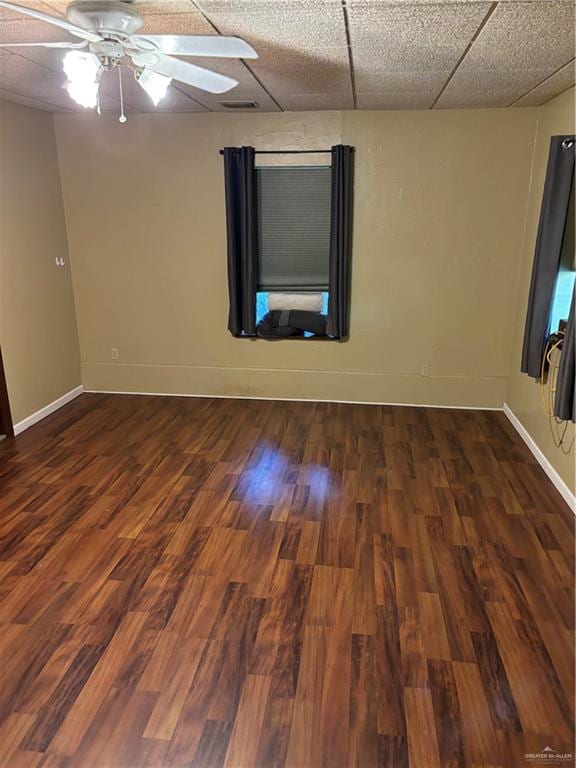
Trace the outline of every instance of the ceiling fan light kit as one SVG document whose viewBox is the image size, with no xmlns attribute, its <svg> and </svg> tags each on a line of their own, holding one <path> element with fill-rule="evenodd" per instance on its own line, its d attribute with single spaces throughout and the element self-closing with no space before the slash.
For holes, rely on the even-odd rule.
<svg viewBox="0 0 576 768">
<path fill-rule="evenodd" d="M 63 61 L 63 68 L 67 78 L 66 89 L 73 100 L 80 105 L 86 108 L 96 108 L 98 101 L 98 94 L 102 67 L 98 56 L 89 52 L 78 50 L 72 50 L 65 54 Z"/>
<path fill-rule="evenodd" d="M 63 66 L 67 79 L 65 87 L 72 99 L 85 108 L 99 108 L 99 88 L 103 72 L 118 69 L 121 107 L 120 123 L 125 121 L 120 67 L 125 66 L 133 70 L 135 78 L 156 106 L 165 95 L 170 84 L 174 80 L 216 94 L 226 93 L 239 83 L 235 79 L 177 58 L 199 56 L 205 57 L 255 59 L 258 55 L 251 46 L 240 38 L 215 35 L 137 35 L 144 23 L 131 0 L 77 0 L 69 5 L 64 19 L 9 2 L 0 0 L 1 7 L 41 20 L 65 30 L 79 40 L 39 43 L 0 43 L 0 47 L 38 47 L 69 51 L 64 55 Z"/>
<path fill-rule="evenodd" d="M 172 81 L 171 77 L 165 76 L 144 68 L 138 68 L 135 72 L 135 76 L 137 81 L 146 92 L 156 107 L 166 93 L 169 86 Z"/>
</svg>

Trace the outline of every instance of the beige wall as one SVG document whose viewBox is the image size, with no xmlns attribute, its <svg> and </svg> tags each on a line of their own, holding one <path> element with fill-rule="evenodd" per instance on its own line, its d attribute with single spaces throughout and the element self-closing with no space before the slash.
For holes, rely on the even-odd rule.
<svg viewBox="0 0 576 768">
<path fill-rule="evenodd" d="M 55 257 L 63 257 L 67 262 L 67 242 L 56 146 L 52 115 L 5 102 L 0 102 L 0 340 L 13 419 L 15 424 L 80 384 L 79 352 L 71 281 L 68 267 L 58 268 L 55 263 Z"/>
<path fill-rule="evenodd" d="M 574 491 L 575 485 L 575 448 L 566 454 L 554 445 L 548 419 L 542 408 L 538 382 L 519 372 L 525 318 L 536 237 L 550 141 L 552 135 L 575 132 L 575 90 L 571 89 L 540 108 L 539 112 L 525 230 L 522 249 L 522 258 L 517 306 L 516 327 L 509 385 L 506 399 L 508 404 L 567 485 Z M 570 426 L 565 438 L 569 445 L 574 436 L 574 427 Z"/>
<path fill-rule="evenodd" d="M 123 127 L 111 117 L 55 116 L 80 336 L 83 382 L 87 389 L 336 399 L 501 407 L 505 395 L 510 362 L 519 264 L 537 109 L 415 112 L 347 112 L 251 115 L 132 115 Z M 233 339 L 226 330 L 227 306 L 223 173 L 219 147 L 249 143 L 261 148 L 326 147 L 342 141 L 356 146 L 356 202 L 351 337 L 347 343 L 250 341 Z M 111 361 L 111 348 L 119 349 L 120 361 Z M 420 375 L 424 365 L 429 365 L 430 376 Z"/>
<path fill-rule="evenodd" d="M 14 421 L 19 421 L 80 384 L 79 351 L 69 268 L 56 268 L 55 257 L 69 255 L 60 182 L 61 173 L 78 314 L 83 383 L 90 389 L 357 400 L 499 407 L 505 399 L 566 483 L 574 488 L 574 458 L 555 447 L 539 399 L 538 385 L 518 372 L 523 326 L 550 135 L 574 131 L 574 89 L 539 109 L 426 112 L 347 112 L 253 115 L 138 115 L 122 127 L 111 117 L 55 116 L 61 172 L 51 115 L 0 101 L 0 336 Z M 356 197 L 351 339 L 346 343 L 238 341 L 226 332 L 227 299 L 221 146 L 249 143 L 261 148 L 327 147 L 340 141 L 356 145 Z M 120 361 L 111 361 L 111 348 L 119 348 Z"/>
</svg>

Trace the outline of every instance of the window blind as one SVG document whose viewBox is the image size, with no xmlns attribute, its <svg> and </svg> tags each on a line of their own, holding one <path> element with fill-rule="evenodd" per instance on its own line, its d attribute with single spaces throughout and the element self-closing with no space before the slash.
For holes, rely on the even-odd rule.
<svg viewBox="0 0 576 768">
<path fill-rule="evenodd" d="M 256 169 L 257 187 L 259 272 L 258 277 L 258 291 L 287 290 L 328 290 L 329 266 L 331 190 L 331 167 L 279 167 L 262 167 Z"/>
</svg>

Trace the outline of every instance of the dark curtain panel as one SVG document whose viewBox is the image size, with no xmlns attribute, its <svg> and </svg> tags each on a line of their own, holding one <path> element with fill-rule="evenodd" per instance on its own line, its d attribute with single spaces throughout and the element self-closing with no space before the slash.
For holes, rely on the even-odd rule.
<svg viewBox="0 0 576 768">
<path fill-rule="evenodd" d="M 328 335 L 344 340 L 349 335 L 349 313 L 352 231 L 353 205 L 353 147 L 346 145 L 332 146 L 331 226 L 329 268 L 329 292 L 327 330 Z"/>
<path fill-rule="evenodd" d="M 573 180 L 575 151 L 574 142 L 570 143 L 571 136 L 554 136 L 551 140 L 534 260 L 526 319 L 521 370 L 536 378 L 540 377 L 543 350 L 548 331 L 551 302 L 558 272 L 563 238 L 567 218 L 571 186 Z"/>
<path fill-rule="evenodd" d="M 234 336 L 255 335 L 257 264 L 257 217 L 256 194 L 255 151 L 253 147 L 243 147 L 239 148 L 227 147 L 224 151 L 225 185 L 227 231 L 228 282 L 229 290 L 229 314 L 228 329 Z"/>
<path fill-rule="evenodd" d="M 563 342 L 556 386 L 556 391 L 554 403 L 554 413 L 559 419 L 576 422 L 576 359 L 575 316 L 575 299 L 573 295 L 565 337 Z"/>
</svg>

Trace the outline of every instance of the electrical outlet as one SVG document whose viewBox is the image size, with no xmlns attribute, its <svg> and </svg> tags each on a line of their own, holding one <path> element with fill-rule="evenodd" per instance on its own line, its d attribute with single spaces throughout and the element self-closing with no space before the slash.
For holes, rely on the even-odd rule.
<svg viewBox="0 0 576 768">
<path fill-rule="evenodd" d="M 119 360 L 119 352 L 118 348 L 112 348 L 111 351 L 111 356 L 112 360 Z"/>
<path fill-rule="evenodd" d="M 424 362 L 421 366 L 421 375 L 425 377 L 429 376 L 430 372 L 430 366 L 428 362 Z"/>
</svg>

